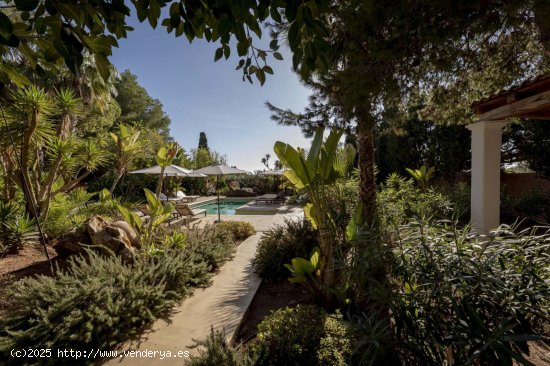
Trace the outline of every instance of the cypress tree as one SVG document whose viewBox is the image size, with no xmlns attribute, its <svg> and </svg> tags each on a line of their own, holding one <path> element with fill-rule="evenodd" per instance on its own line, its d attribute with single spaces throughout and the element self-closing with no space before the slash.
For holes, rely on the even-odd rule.
<svg viewBox="0 0 550 366">
<path fill-rule="evenodd" d="M 205 132 L 200 132 L 198 147 L 199 149 L 203 148 L 209 150 L 208 145 L 207 138 Z"/>
</svg>

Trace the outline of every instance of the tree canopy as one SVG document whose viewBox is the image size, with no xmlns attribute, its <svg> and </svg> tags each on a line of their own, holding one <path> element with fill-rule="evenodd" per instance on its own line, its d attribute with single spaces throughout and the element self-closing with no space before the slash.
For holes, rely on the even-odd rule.
<svg viewBox="0 0 550 366">
<path fill-rule="evenodd" d="M 124 124 L 133 123 L 151 129 L 157 130 L 167 137 L 169 136 L 169 126 L 171 122 L 170 118 L 164 113 L 162 104 L 159 100 L 155 99 L 150 96 L 145 88 L 138 83 L 137 77 L 128 70 L 126 70 L 120 76 L 115 83 L 115 87 L 117 91 L 116 100 L 120 107 L 120 113 L 119 122 Z"/>
</svg>

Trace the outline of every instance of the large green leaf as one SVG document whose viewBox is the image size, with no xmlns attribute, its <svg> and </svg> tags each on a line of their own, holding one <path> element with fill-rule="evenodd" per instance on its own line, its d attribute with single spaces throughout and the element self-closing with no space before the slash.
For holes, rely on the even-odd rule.
<svg viewBox="0 0 550 366">
<path fill-rule="evenodd" d="M 357 237 L 357 233 L 358 229 L 361 224 L 361 219 L 362 211 L 363 207 L 362 202 L 359 202 L 356 208 L 354 215 L 350 221 L 347 226 L 346 233 L 347 239 L 350 240 L 355 240 Z"/>
<path fill-rule="evenodd" d="M 144 190 L 148 203 L 148 207 L 150 211 L 154 214 L 162 214 L 162 203 L 160 199 L 156 197 L 154 193 L 148 189 L 145 188 Z"/>
<path fill-rule="evenodd" d="M 132 212 L 125 207 L 121 205 L 117 204 L 116 206 L 118 210 L 125 220 L 127 222 L 135 229 L 138 231 L 140 231 L 143 225 L 143 222 L 141 218 L 134 212 Z"/>
<path fill-rule="evenodd" d="M 164 167 L 168 165 L 167 163 L 168 157 L 168 149 L 164 146 L 162 146 L 157 153 L 156 160 L 157 164 Z"/>
<path fill-rule="evenodd" d="M 318 127 L 315 132 L 314 138 L 307 157 L 307 161 L 314 171 L 317 171 L 317 169 L 320 157 L 319 157 L 322 146 L 323 140 L 323 136 L 324 128 Z"/>
<path fill-rule="evenodd" d="M 290 169 L 290 171 L 285 172 L 285 176 L 295 185 L 297 189 L 308 187 L 312 184 L 315 178 L 315 173 L 311 166 L 307 162 L 302 155 L 291 146 L 282 142 L 276 141 L 274 149 L 275 153 L 283 165 Z"/>
<path fill-rule="evenodd" d="M 285 172 L 285 176 L 295 185 L 297 189 L 308 187 L 312 184 L 315 178 L 315 173 L 313 169 L 298 151 L 288 144 L 278 141 L 274 147 L 274 151 L 283 165 L 290 169 L 290 171 Z"/>
<path fill-rule="evenodd" d="M 318 228 L 319 224 L 318 216 L 312 203 L 307 203 L 304 207 L 304 213 L 306 217 L 310 222 L 311 223 L 313 228 L 316 229 Z"/>
<path fill-rule="evenodd" d="M 342 129 L 333 128 L 330 133 L 323 145 L 321 153 L 321 160 L 319 164 L 319 175 L 324 179 L 328 179 L 330 176 L 333 169 L 333 165 L 335 157 L 339 142 L 344 132 Z"/>
</svg>

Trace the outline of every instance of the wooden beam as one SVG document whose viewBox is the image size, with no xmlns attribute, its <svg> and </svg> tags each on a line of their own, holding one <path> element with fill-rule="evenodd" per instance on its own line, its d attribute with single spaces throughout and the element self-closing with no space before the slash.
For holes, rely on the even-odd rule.
<svg viewBox="0 0 550 366">
<path fill-rule="evenodd" d="M 550 110 L 550 90 L 543 92 L 502 106 L 478 115 L 479 121 L 501 120 L 528 114 L 532 112 L 536 112 L 543 111 L 547 109 Z"/>
</svg>

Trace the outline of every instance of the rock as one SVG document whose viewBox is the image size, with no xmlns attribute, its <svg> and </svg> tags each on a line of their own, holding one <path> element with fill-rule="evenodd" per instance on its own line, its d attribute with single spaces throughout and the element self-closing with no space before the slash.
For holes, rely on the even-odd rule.
<svg viewBox="0 0 550 366">
<path fill-rule="evenodd" d="M 107 223 L 102 217 L 98 216 L 91 216 L 85 224 L 88 233 L 90 237 L 94 234 L 103 230 L 107 225 Z"/>
<path fill-rule="evenodd" d="M 120 237 L 115 237 L 107 231 L 103 230 L 92 235 L 91 236 L 92 243 L 97 246 L 101 246 L 108 249 L 114 253 L 114 254 L 118 254 L 120 250 L 127 246 L 127 243 Z"/>
<path fill-rule="evenodd" d="M 134 252 L 133 248 L 124 247 L 122 250 L 120 250 L 118 254 L 124 262 L 129 263 L 133 262 L 134 258 Z"/>
<path fill-rule="evenodd" d="M 60 257 L 66 257 L 71 255 L 80 254 L 84 252 L 85 244 L 84 244 L 63 238 L 63 239 L 54 244 L 53 248 Z"/>
<path fill-rule="evenodd" d="M 139 244 L 139 238 L 134 230 L 125 221 L 118 221 L 113 225 L 109 225 L 104 219 L 99 216 L 92 216 L 85 224 L 82 228 L 75 228 L 63 238 L 54 245 L 54 248 L 58 254 L 64 256 L 84 253 L 86 247 L 94 246 L 91 248 L 102 250 L 100 251 L 121 256 L 126 261 L 132 260 L 134 251 L 133 242 Z"/>
<path fill-rule="evenodd" d="M 110 226 L 119 228 L 123 230 L 124 231 L 132 246 L 132 247 L 136 247 L 139 248 L 140 246 L 140 239 L 138 235 L 134 229 L 125 221 L 117 221 L 112 223 L 111 222 Z"/>
</svg>

